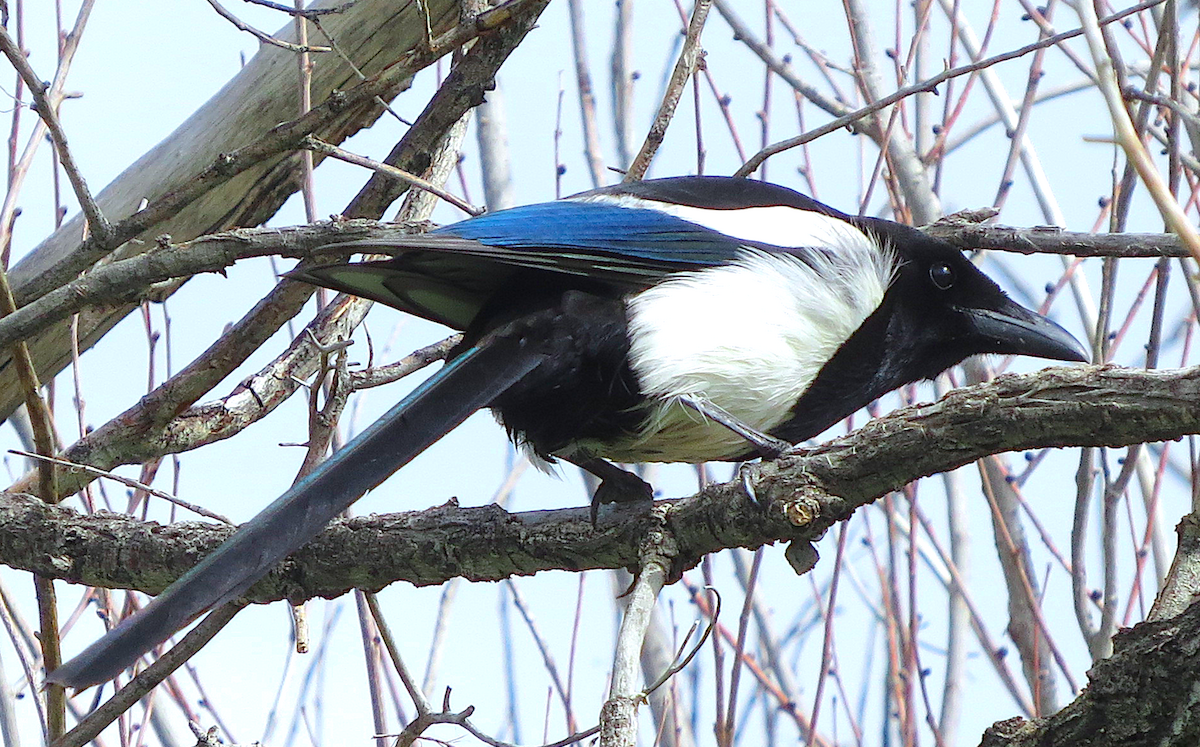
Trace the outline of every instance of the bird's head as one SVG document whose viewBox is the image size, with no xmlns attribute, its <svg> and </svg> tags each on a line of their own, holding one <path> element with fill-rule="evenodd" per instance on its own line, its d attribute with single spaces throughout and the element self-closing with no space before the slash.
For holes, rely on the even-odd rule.
<svg viewBox="0 0 1200 747">
<path fill-rule="evenodd" d="M 990 353 L 1024 355 L 1058 360 L 1087 362 L 1089 352 L 1069 333 L 1053 321 L 1014 302 L 955 247 L 909 228 L 881 221 L 873 227 L 882 240 L 890 244 L 900 263 L 884 303 L 889 309 L 887 328 L 888 345 L 903 359 L 902 364 L 917 378 L 929 378 L 973 355 Z"/>
</svg>

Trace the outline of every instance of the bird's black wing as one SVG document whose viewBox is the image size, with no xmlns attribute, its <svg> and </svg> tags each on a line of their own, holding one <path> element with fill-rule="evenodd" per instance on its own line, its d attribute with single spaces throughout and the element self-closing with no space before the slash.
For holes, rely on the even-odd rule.
<svg viewBox="0 0 1200 747">
<path fill-rule="evenodd" d="M 49 681 L 80 689 L 112 678 L 142 655 L 166 639 L 204 611 L 238 597 L 292 551 L 306 543 L 343 510 L 543 362 L 545 354 L 522 338 L 501 336 L 487 339 L 451 362 L 315 470 L 243 526 L 211 554 L 143 608 L 47 677 Z"/>
<path fill-rule="evenodd" d="M 739 210 L 756 207 L 784 206 L 817 213 L 855 224 L 857 218 L 837 210 L 790 188 L 756 179 L 716 176 L 677 176 L 616 184 L 573 195 L 567 199 L 586 200 L 597 198 L 629 197 L 660 204 L 690 206 L 710 210 Z"/>
<path fill-rule="evenodd" d="M 658 210 L 568 199 L 499 211 L 443 227 L 424 235 L 400 234 L 334 245 L 370 253 L 393 254 L 393 260 L 335 264 L 296 272 L 294 277 L 380 302 L 457 329 L 469 327 L 479 309 L 519 272 L 542 273 L 557 285 L 583 284 L 608 286 L 616 293 L 646 289 L 671 273 L 700 269 L 733 261 L 749 243 Z"/>
</svg>

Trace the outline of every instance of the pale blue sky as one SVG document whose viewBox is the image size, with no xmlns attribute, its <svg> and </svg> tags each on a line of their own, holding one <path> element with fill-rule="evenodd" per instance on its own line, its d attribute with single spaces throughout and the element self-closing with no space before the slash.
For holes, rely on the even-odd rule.
<svg viewBox="0 0 1200 747">
<path fill-rule="evenodd" d="M 221 86 L 256 49 L 257 41 L 220 18 L 201 0 L 170 0 L 158 3 L 98 2 L 67 86 L 83 95 L 64 104 L 63 121 L 82 171 L 96 191 L 181 122 Z M 554 198 L 553 130 L 559 86 L 564 88 L 562 149 L 565 194 L 590 188 L 580 151 L 579 120 L 564 1 L 552 6 L 502 71 L 518 203 Z M 179 493 L 239 521 L 249 518 L 290 483 L 302 451 L 278 444 L 303 439 L 304 404 L 296 397 L 271 417 L 233 439 L 184 456 Z M 288 645 L 288 621 L 283 605 L 248 609 L 194 660 L 214 701 L 240 743 L 261 738 Z M 479 414 L 354 507 L 357 513 L 424 508 L 454 497 L 471 506 L 489 501 L 511 458 L 502 433 L 488 414 Z M 1112 147 L 1080 137 L 1110 135 L 1100 98 L 1089 91 L 1044 104 L 1029 128 L 1071 229 L 1089 231 L 1111 180 Z M 454 706 L 476 705 L 475 724 L 496 735 L 503 720 L 496 585 L 462 585 L 455 607 L 439 681 L 454 688 Z M 249 262 L 222 276 L 197 277 L 170 300 L 172 359 L 178 369 L 258 300 L 272 282 L 267 262 Z M 327 743 L 366 744 L 370 725 L 353 602 L 349 597 L 310 605 L 314 633 L 331 609 L 341 608 L 321 689 Z M 88 423 L 99 424 L 131 405 L 145 390 L 147 348 L 141 318 L 134 314 L 82 358 Z M 589 574 L 584 589 L 585 626 L 575 673 L 577 715 L 583 727 L 592 724 L 606 690 L 614 616 L 609 575 Z M 713 75 L 728 94 L 748 152 L 756 151 L 763 71 L 714 11 L 704 38 Z M 638 132 L 643 132 L 673 57 L 678 16 L 667 0 L 654 0 L 637 6 Z M 950 159 L 941 185 L 947 211 L 991 203 L 1009 142 L 996 126 Z M 837 132 L 811 148 L 820 199 L 853 213 L 861 196 L 859 175 L 874 167 L 875 150 L 861 139 Z M 579 578 L 573 573 L 550 573 L 519 581 L 564 668 Z M 423 670 L 440 588 L 415 589 L 399 583 L 382 593 L 412 668 Z M 781 631 L 798 622 L 820 579 L 796 578 L 775 546 L 763 560 L 763 585 Z M 525 744 L 538 744 L 548 682 L 524 626 L 513 618 L 520 664 Z M 19 256 L 47 234 L 53 221 L 47 169 L 39 168 L 26 185 L 13 250 Z M 379 354 L 389 361 L 445 333 L 420 320 L 406 320 L 392 339 L 400 315 L 377 307 L 368 321 Z M 791 7 L 811 41 L 844 63 L 847 46 L 841 3 L 828 1 Z M 1041 514 L 1061 547 L 1068 546 L 1074 457 L 1056 454 L 1042 471 L 1064 475 L 1039 489 L 1036 500 L 1060 505 Z M 587 498 L 573 469 L 560 481 L 529 471 L 512 503 L 518 509 L 582 505 Z M 601 99 L 602 134 L 608 158 L 613 152 L 606 89 L 611 3 L 588 4 L 592 70 Z M 690 89 L 652 175 L 663 176 L 695 172 Z M 338 212 L 367 177 L 360 169 L 333 162 L 317 170 L 317 214 Z M 849 641 L 870 639 L 870 623 L 855 589 L 869 579 L 851 579 L 840 600 L 853 610 L 842 628 L 842 668 L 856 672 L 866 664 L 849 659 Z M 704 119 L 708 173 L 729 173 L 739 164 L 707 92 Z M 26 4 L 31 63 L 44 78 L 52 72 L 48 2 Z M 978 701 L 964 716 L 963 743 L 973 743 L 986 725 L 1016 713 L 1005 696 Z M 381 159 L 404 129 L 387 119 L 345 147 Z M 1002 220 L 1019 226 L 1046 223 L 1020 176 Z M 998 51 L 1030 42 L 1035 33 L 1007 4 L 992 49 Z M 360 427 L 414 385 L 408 381 L 363 394 L 355 427 Z M 776 81 L 771 140 L 799 131 L 790 93 Z M 809 707 L 819 664 L 820 632 L 813 632 L 795 669 Z M 997 572 L 985 564 L 976 574 L 994 636 L 1003 639 L 1003 598 L 985 593 Z M 431 70 L 393 104 L 403 116 L 416 116 L 434 87 Z M 659 484 L 667 495 L 689 494 L 695 485 L 691 467 L 663 467 Z M 1058 276 L 1057 260 L 1036 258 L 1017 265 L 1035 291 Z M 695 615 L 678 587 L 669 591 L 662 611 L 684 631 Z M 770 162 L 771 179 L 803 189 L 793 152 Z M 277 14 L 230 0 L 229 8 L 265 30 L 283 25 Z M 69 377 L 59 377 L 59 424 L 68 440 L 73 436 Z M 1029 63 L 1020 60 L 997 68 L 1013 97 L 1022 91 Z M 977 494 L 972 527 L 986 559 L 990 540 L 986 506 Z M 1070 597 L 1059 578 L 1051 583 L 1052 615 L 1070 625 Z M 993 690 L 991 670 L 976 657 L 967 685 L 975 693 Z M 1059 53 L 1047 55 L 1048 78 L 1059 84 L 1077 78 Z M 281 333 L 229 381 L 257 368 L 287 344 Z M 1158 230 L 1162 222 L 1140 199 L 1130 230 Z M 294 198 L 270 223 L 285 226 L 303 221 L 303 209 Z M 473 143 L 465 161 L 474 202 L 481 202 Z M 67 651 L 77 651 L 99 628 L 90 622 L 66 642 Z M 284 701 L 293 696 L 310 657 L 294 662 Z M 27 601 L 29 578 L 6 570 L 2 578 Z M 878 2 L 881 39 L 888 37 L 893 4 Z M 14 682 L 18 669 L 8 644 L 0 643 L 6 675 Z M 1078 317 L 1065 303 L 1054 315 L 1079 335 Z M 930 646 L 940 640 L 941 608 L 929 611 Z M 978 93 L 962 116 L 972 122 L 987 112 Z M 550 715 L 550 739 L 565 733 L 556 700 Z M 1064 636 L 1071 656 L 1083 662 L 1078 636 Z M 25 712 L 23 738 L 34 745 L 38 733 Z M 744 2 L 746 18 L 761 25 L 761 7 Z M 63 613 L 73 608 L 75 589 L 63 588 Z M 886 203 L 880 186 L 868 212 L 877 213 Z M 806 124 L 826 120 L 808 105 Z M 156 486 L 171 489 L 166 465 Z M 1037 361 L 1017 361 L 1020 371 L 1041 367 Z M 458 213 L 443 207 L 437 218 L 452 221 Z M 708 723 L 701 721 L 697 733 L 709 744 Z M 834 545 L 827 537 L 820 552 L 832 558 Z M 453 740 L 461 733 L 447 728 L 436 735 Z M 1173 505 L 1164 513 L 1172 523 L 1181 511 Z M 123 496 L 123 488 L 108 484 L 109 496 Z M 850 553 L 861 558 L 865 550 L 855 541 Z M 358 346 L 353 359 L 365 360 L 365 345 Z M 1063 28 L 1075 20 L 1063 10 Z M 278 730 L 270 743 L 285 744 Z"/>
</svg>

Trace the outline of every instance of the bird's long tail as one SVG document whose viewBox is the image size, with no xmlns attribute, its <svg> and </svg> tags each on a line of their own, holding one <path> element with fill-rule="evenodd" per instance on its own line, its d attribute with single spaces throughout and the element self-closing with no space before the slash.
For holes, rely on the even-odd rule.
<svg viewBox="0 0 1200 747">
<path fill-rule="evenodd" d="M 237 598 L 286 556 L 313 538 L 339 513 L 523 377 L 545 359 L 545 355 L 515 337 L 495 337 L 471 349 L 446 366 L 320 466 L 238 530 L 218 548 L 143 608 L 48 676 L 49 681 L 80 689 L 110 679 L 206 610 Z"/>
</svg>

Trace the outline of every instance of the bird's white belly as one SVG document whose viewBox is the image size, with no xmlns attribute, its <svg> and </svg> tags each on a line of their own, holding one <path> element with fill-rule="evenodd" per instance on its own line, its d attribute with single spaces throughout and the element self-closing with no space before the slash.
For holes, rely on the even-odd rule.
<svg viewBox="0 0 1200 747">
<path fill-rule="evenodd" d="M 679 395 L 693 395 L 707 400 L 755 429 L 766 433 L 786 420 L 793 405 L 812 383 L 822 367 L 880 303 L 891 276 L 891 262 L 879 263 L 880 252 L 858 231 L 867 251 L 848 254 L 868 261 L 811 266 L 794 256 L 749 249 L 734 263 L 676 275 L 628 300 L 631 348 L 629 361 L 644 394 L 657 401 L 646 424 L 638 434 L 591 448 L 597 455 L 621 462 L 660 461 L 694 463 L 735 459 L 750 450 L 744 439 L 676 401 Z"/>
</svg>

